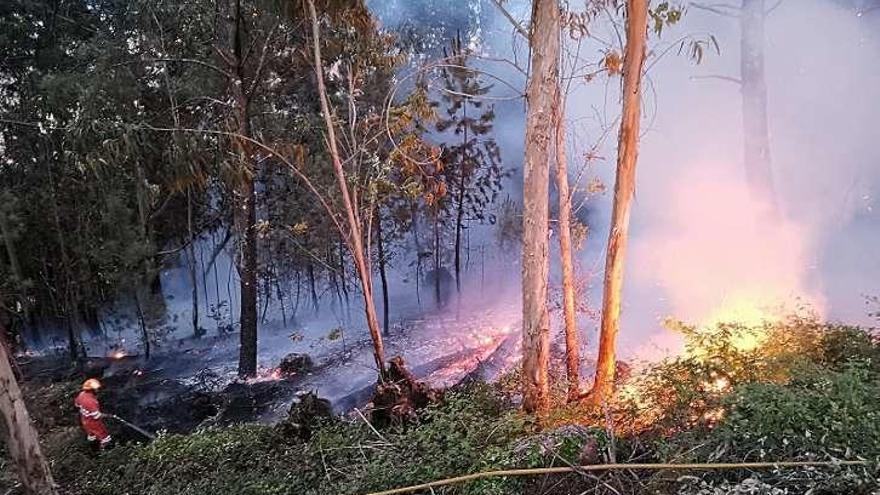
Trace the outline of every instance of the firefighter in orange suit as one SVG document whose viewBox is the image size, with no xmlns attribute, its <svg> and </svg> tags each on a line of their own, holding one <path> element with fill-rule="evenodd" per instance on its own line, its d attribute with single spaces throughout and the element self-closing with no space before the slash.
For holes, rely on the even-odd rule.
<svg viewBox="0 0 880 495">
<path fill-rule="evenodd" d="M 111 441 L 111 437 L 108 432 L 102 418 L 104 416 L 101 411 L 99 402 L 97 398 L 97 391 L 101 388 L 101 384 L 99 380 L 92 378 L 85 381 L 80 392 L 77 396 L 74 402 L 78 410 L 80 417 L 80 422 L 89 442 L 102 450 L 108 447 Z"/>
</svg>

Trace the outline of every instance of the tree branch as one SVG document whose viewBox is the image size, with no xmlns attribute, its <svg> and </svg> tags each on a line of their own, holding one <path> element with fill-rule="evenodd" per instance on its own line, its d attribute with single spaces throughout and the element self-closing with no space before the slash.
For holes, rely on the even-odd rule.
<svg viewBox="0 0 880 495">
<path fill-rule="evenodd" d="M 522 35 L 527 40 L 529 39 L 529 35 L 528 31 L 524 28 L 520 22 L 516 20 L 508 10 L 501 4 L 500 0 L 491 0 L 497 8 L 507 19 L 511 23 L 518 33 Z"/>
<path fill-rule="evenodd" d="M 230 79 L 234 79 L 233 74 L 215 65 L 198 59 L 182 58 L 156 58 L 154 59 L 142 59 L 123 62 L 112 65 L 111 68 L 113 68 L 125 65 L 131 65 L 142 62 L 145 63 L 156 63 L 160 62 L 167 63 L 188 63 L 198 65 L 210 69 L 219 73 Z"/>
<path fill-rule="evenodd" d="M 716 14 L 728 17 L 736 18 L 740 17 L 739 13 L 734 13 L 740 10 L 740 7 L 728 4 L 712 4 L 690 3 L 690 6 Z"/>
<path fill-rule="evenodd" d="M 774 11 L 782 4 L 784 0 L 778 0 L 774 5 L 765 11 L 765 16 L 769 15 Z"/>
<path fill-rule="evenodd" d="M 715 79 L 734 83 L 739 85 L 743 84 L 741 79 L 729 76 L 717 75 L 707 75 L 705 76 L 691 76 L 690 79 L 692 80 L 711 79 Z"/>
<path fill-rule="evenodd" d="M 277 22 L 266 36 L 266 37 L 257 67 L 250 85 L 246 92 L 247 97 L 250 98 L 255 91 L 265 66 L 265 59 L 271 39 L 279 25 Z"/>
</svg>

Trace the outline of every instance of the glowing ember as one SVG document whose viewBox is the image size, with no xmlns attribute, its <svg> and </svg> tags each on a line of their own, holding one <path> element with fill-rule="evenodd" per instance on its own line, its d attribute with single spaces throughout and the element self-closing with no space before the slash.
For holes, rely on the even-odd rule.
<svg viewBox="0 0 880 495">
<path fill-rule="evenodd" d="M 249 384 L 270 381 L 277 381 L 283 379 L 283 374 L 279 368 L 273 368 L 269 369 L 262 369 L 258 370 L 257 376 L 246 380 Z"/>
<path fill-rule="evenodd" d="M 126 352 L 123 350 L 116 350 L 112 352 L 111 352 L 109 356 L 111 359 L 118 360 L 123 358 L 127 356 Z"/>
<path fill-rule="evenodd" d="M 145 373 L 142 370 L 138 369 L 137 369 L 132 372 L 132 374 L 135 376 L 141 376 Z"/>
</svg>

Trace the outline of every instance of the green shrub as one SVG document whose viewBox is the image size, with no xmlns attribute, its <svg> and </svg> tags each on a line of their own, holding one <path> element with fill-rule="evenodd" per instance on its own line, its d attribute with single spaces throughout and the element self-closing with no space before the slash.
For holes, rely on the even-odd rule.
<svg viewBox="0 0 880 495">
<path fill-rule="evenodd" d="M 723 444 L 731 458 L 742 459 L 850 459 L 857 458 L 880 459 L 880 388 L 863 366 L 851 365 L 841 371 L 817 370 L 796 376 L 786 385 L 767 383 L 757 383 L 744 386 L 730 399 L 730 414 L 710 437 L 713 442 Z"/>
</svg>

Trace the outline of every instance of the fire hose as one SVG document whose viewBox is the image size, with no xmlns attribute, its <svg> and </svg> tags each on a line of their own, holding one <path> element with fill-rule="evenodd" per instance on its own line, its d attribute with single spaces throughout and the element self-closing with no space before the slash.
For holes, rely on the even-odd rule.
<svg viewBox="0 0 880 495">
<path fill-rule="evenodd" d="M 139 433 L 145 437 L 151 440 L 156 440 L 156 435 L 138 426 L 133 424 L 118 416 L 114 414 L 106 414 L 107 417 L 114 419 L 118 421 L 125 426 L 126 426 Z"/>
<path fill-rule="evenodd" d="M 871 466 L 869 461 L 793 461 L 789 462 L 763 462 L 663 464 L 652 463 L 613 464 L 517 469 L 479 472 L 416 485 L 377 492 L 373 492 L 367 495 L 395 495 L 430 489 L 433 493 L 433 488 L 477 479 L 495 477 L 525 476 L 545 474 L 574 473 L 580 473 L 594 471 L 634 470 L 718 470 L 741 469 L 772 469 L 806 467 Z"/>
</svg>

